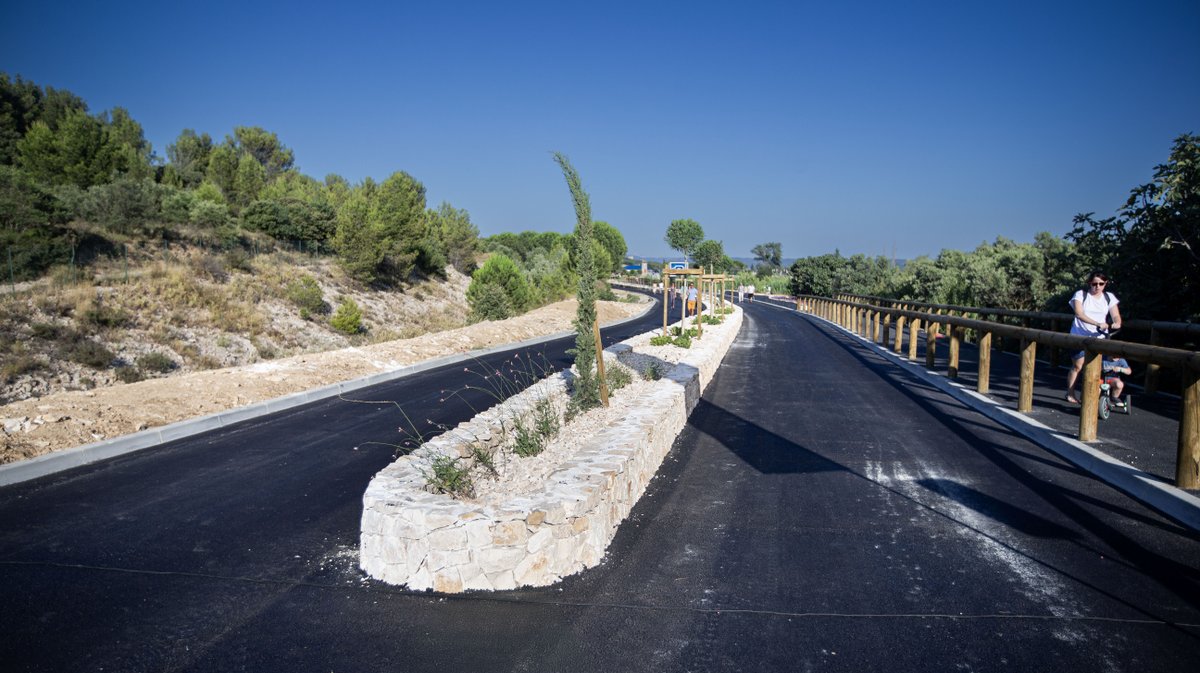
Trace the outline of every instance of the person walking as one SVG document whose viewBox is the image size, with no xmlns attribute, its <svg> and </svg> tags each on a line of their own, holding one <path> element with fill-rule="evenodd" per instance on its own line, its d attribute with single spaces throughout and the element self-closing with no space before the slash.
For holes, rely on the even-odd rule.
<svg viewBox="0 0 1200 673">
<path fill-rule="evenodd" d="M 1102 272 L 1094 271 L 1088 275 L 1084 289 L 1076 291 L 1069 302 L 1075 315 L 1070 331 L 1072 335 L 1091 337 L 1098 337 L 1109 329 L 1107 322 L 1110 317 L 1113 331 L 1121 328 L 1122 320 L 1118 306 L 1119 301 L 1113 293 L 1106 291 L 1108 276 Z M 1072 404 L 1080 404 L 1079 399 L 1075 393 L 1075 386 L 1084 363 L 1085 351 L 1081 350 L 1072 355 L 1072 366 L 1067 379 L 1066 401 Z"/>
</svg>

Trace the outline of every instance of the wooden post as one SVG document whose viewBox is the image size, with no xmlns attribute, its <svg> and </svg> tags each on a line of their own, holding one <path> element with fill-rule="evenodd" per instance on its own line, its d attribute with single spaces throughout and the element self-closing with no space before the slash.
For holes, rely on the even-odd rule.
<svg viewBox="0 0 1200 673">
<path fill-rule="evenodd" d="M 1183 368 L 1182 376 L 1181 414 L 1178 433 L 1178 445 L 1176 475 L 1176 486 L 1185 489 L 1200 489 L 1200 373 L 1188 368 Z"/>
<path fill-rule="evenodd" d="M 918 340 L 921 322 L 920 318 L 913 318 L 910 324 L 909 332 L 908 361 L 916 361 L 917 357 L 917 352 Z"/>
<path fill-rule="evenodd" d="M 987 394 L 990 389 L 990 377 L 991 347 L 993 335 L 990 331 L 982 333 L 979 338 L 978 353 L 977 390 L 980 394 Z"/>
<path fill-rule="evenodd" d="M 941 327 L 939 323 L 932 323 L 926 327 L 926 368 L 931 371 L 935 369 L 936 365 L 937 337 L 940 332 Z"/>
<path fill-rule="evenodd" d="M 880 346 L 884 346 L 886 348 L 888 337 L 890 336 L 891 320 L 891 313 L 884 313 L 881 331 L 877 342 Z"/>
<path fill-rule="evenodd" d="M 959 354 L 963 328 L 953 325 L 949 325 L 950 338 L 949 339 L 949 351 L 948 378 L 957 378 L 959 373 Z"/>
<path fill-rule="evenodd" d="M 1080 413 L 1079 434 L 1080 441 L 1092 441 L 1096 440 L 1099 399 L 1100 392 L 1099 390 L 1102 358 L 1100 354 L 1085 351 L 1084 356 L 1085 362 L 1083 370 L 1083 379 L 1081 383 L 1082 393 Z"/>
<path fill-rule="evenodd" d="M 664 291 L 663 302 L 663 334 L 665 337 L 668 333 L 668 322 L 669 318 L 668 313 L 670 280 L 670 274 L 664 266 L 663 280 L 664 279 L 663 287 Z"/>
<path fill-rule="evenodd" d="M 903 315 L 897 317 L 896 324 L 893 350 L 897 353 L 902 353 L 904 330 L 906 319 Z"/>
<path fill-rule="evenodd" d="M 1144 381 L 1144 393 L 1151 394 L 1157 393 L 1159 380 L 1160 365 L 1152 363 L 1147 363 Z M 1155 346 L 1161 346 L 1162 342 L 1162 336 L 1158 328 L 1151 327 L 1150 345 Z"/>
<path fill-rule="evenodd" d="M 605 373 L 603 353 L 603 348 L 598 320 L 598 318 L 593 324 L 596 346 L 597 370 L 601 402 L 605 407 L 609 406 L 609 398 Z"/>
<path fill-rule="evenodd" d="M 1037 342 L 1023 337 L 1021 343 L 1021 358 L 1020 379 L 1017 412 L 1027 413 L 1032 410 L 1032 402 L 1036 361 Z"/>
</svg>

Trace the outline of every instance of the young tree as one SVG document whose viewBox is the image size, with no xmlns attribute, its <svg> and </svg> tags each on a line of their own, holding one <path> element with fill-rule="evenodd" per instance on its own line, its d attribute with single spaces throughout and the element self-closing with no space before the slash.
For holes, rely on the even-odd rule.
<svg viewBox="0 0 1200 673">
<path fill-rule="evenodd" d="M 578 307 L 575 323 L 576 333 L 576 344 L 573 350 L 576 372 L 574 401 L 581 410 L 600 406 L 599 381 L 595 374 L 595 362 L 598 346 L 593 335 L 593 326 L 597 318 L 596 309 L 596 274 L 591 245 L 593 228 L 588 194 L 583 190 L 579 176 L 565 155 L 555 152 L 554 159 L 562 170 L 572 197 L 577 220 L 576 270 L 579 276 Z"/>
<path fill-rule="evenodd" d="M 704 238 L 703 230 L 700 224 L 691 219 L 679 219 L 671 222 L 666 231 L 665 240 L 671 248 L 679 251 L 684 255 L 686 264 L 690 254 Z"/>
<path fill-rule="evenodd" d="M 397 279 L 404 280 L 411 273 L 428 238 L 428 223 L 425 216 L 425 187 L 405 171 L 397 171 L 370 193 L 371 208 L 369 217 L 372 226 L 377 232 L 384 244 L 387 261 Z"/>
<path fill-rule="evenodd" d="M 698 266 L 706 271 L 712 270 L 716 272 L 723 272 L 726 270 L 724 266 L 724 260 L 727 258 L 724 251 L 722 242 L 710 240 L 704 240 L 695 247 L 694 254 L 694 260 Z"/>
<path fill-rule="evenodd" d="M 472 276 L 472 280 L 467 292 L 467 299 L 475 318 L 482 320 L 503 319 L 524 312 L 532 303 L 532 292 L 523 274 L 514 261 L 503 255 L 496 254 L 491 256 Z"/>
</svg>

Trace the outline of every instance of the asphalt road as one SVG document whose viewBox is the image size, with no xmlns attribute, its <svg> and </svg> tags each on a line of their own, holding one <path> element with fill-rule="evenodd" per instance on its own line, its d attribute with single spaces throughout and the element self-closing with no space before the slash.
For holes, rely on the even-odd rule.
<svg viewBox="0 0 1200 673">
<path fill-rule="evenodd" d="M 796 314 L 750 304 L 740 336 L 653 483 L 615 539 L 603 564 L 550 588 L 454 596 L 411 593 L 362 578 L 356 552 L 362 490 L 394 450 L 366 440 L 397 435 L 395 406 L 328 402 L 0 491 L 0 662 L 11 671 L 558 671 L 1023 670 L 1192 671 L 1200 654 L 1200 539 L 910 376 L 846 334 Z M 363 397 L 404 400 L 405 409 L 445 410 L 443 390 L 464 383 L 458 376 L 443 382 L 433 372 L 397 382 Z"/>
</svg>

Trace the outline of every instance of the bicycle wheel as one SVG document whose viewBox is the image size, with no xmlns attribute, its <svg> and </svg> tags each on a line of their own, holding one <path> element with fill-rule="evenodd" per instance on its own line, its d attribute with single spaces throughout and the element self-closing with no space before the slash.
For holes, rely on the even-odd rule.
<svg viewBox="0 0 1200 673">
<path fill-rule="evenodd" d="M 1106 394 L 1102 394 L 1099 400 L 1098 410 L 1099 418 L 1102 420 L 1106 420 L 1110 417 L 1111 410 L 1109 397 Z"/>
</svg>

